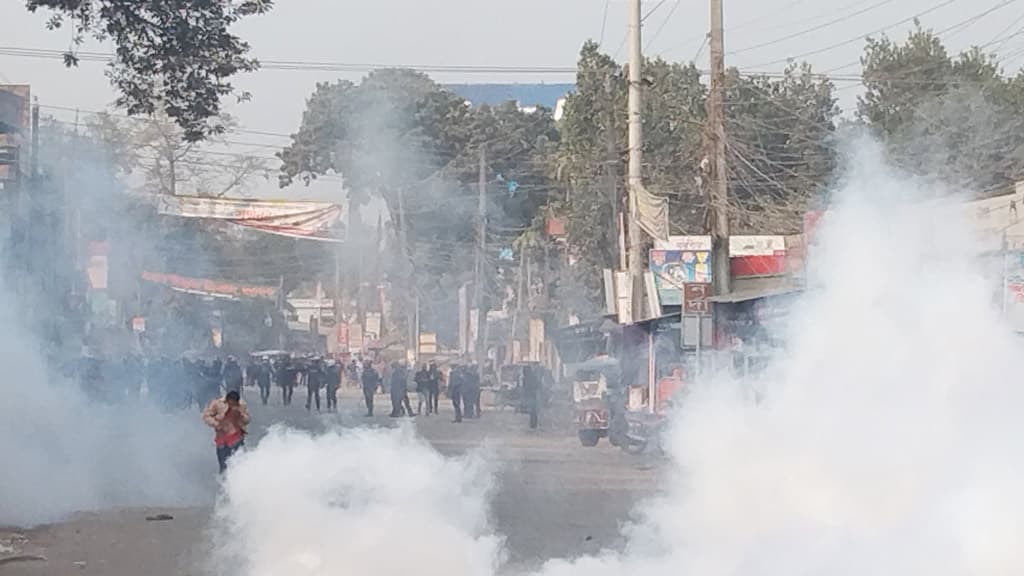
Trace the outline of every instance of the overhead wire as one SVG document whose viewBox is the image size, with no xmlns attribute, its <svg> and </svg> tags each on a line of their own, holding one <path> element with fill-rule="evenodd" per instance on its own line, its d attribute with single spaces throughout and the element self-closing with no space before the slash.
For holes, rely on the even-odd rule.
<svg viewBox="0 0 1024 576">
<path fill-rule="evenodd" d="M 652 45 L 669 23 L 678 9 L 681 3 L 681 0 L 675 0 L 668 14 L 661 24 L 648 41 L 644 49 L 645 53 L 649 52 Z"/>
<path fill-rule="evenodd" d="M 726 56 L 749 52 L 791 40 L 823 29 L 845 21 L 890 3 L 895 0 L 881 0 L 870 5 L 855 12 L 841 16 L 815 26 L 801 30 L 773 40 L 763 42 L 742 48 L 726 52 Z"/>
<path fill-rule="evenodd" d="M 947 6 L 958 0 L 944 0 L 936 4 L 911 16 L 867 33 L 836 43 L 827 46 L 793 55 L 787 57 L 766 62 L 755 65 L 753 68 L 758 68 L 783 63 L 791 62 L 798 59 L 823 53 L 863 40 L 875 34 L 881 33 L 887 30 L 916 20 L 924 16 Z"/>
</svg>

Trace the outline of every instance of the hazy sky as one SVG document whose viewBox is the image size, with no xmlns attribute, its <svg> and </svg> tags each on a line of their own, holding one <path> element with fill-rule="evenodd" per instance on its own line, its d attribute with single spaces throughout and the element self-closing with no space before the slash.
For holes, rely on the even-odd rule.
<svg viewBox="0 0 1024 576">
<path fill-rule="evenodd" d="M 276 0 L 274 11 L 241 24 L 236 31 L 251 43 L 260 59 L 390 65 L 468 65 L 532 67 L 571 67 L 585 39 L 602 39 L 606 49 L 623 59 L 627 17 L 627 0 L 519 0 L 515 2 L 491 0 Z M 911 26 L 909 19 L 920 13 L 922 24 L 939 31 L 955 27 L 941 35 L 951 49 L 986 44 L 1009 56 L 1004 64 L 1014 70 L 1024 61 L 1024 3 L 1013 0 L 725 0 L 727 65 L 758 71 L 780 70 L 785 63 L 776 61 L 817 51 L 805 57 L 819 71 L 835 70 L 835 74 L 857 74 L 864 35 L 885 30 L 890 36 L 903 37 Z M 288 134 L 297 128 L 305 100 L 317 82 L 345 78 L 357 80 L 362 73 L 264 70 L 237 78 L 237 87 L 253 92 L 253 101 L 230 108 L 247 130 Z M 79 69 L 67 70 L 60 61 L 0 55 L 0 82 L 30 83 L 41 105 L 98 110 L 112 102 L 113 94 L 103 74 L 103 64 L 83 62 Z M 700 52 L 698 65 L 707 67 L 707 49 L 700 50 L 708 23 L 708 0 L 645 0 L 645 46 L 649 54 L 690 61 Z M 69 31 L 46 31 L 44 14 L 29 15 L 22 0 L 0 0 L 0 47 L 63 49 L 68 46 Z M 441 82 L 572 82 L 572 74 L 491 74 L 433 74 Z M 838 82 L 841 106 L 852 108 L 857 88 L 850 82 Z M 284 143 L 279 137 L 245 133 L 245 141 L 266 145 Z M 44 108 L 44 112 L 65 120 L 73 119 L 74 111 Z M 88 50 L 109 51 L 109 47 L 90 45 Z M 272 149 L 252 148 L 268 155 Z"/>
</svg>

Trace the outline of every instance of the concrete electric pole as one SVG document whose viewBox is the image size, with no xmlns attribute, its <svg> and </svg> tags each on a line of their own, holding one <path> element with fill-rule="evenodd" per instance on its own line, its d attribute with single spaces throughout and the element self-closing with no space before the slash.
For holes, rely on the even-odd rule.
<svg viewBox="0 0 1024 576">
<path fill-rule="evenodd" d="M 628 212 L 629 255 L 628 268 L 633 292 L 632 307 L 634 321 L 643 317 L 642 286 L 643 263 L 642 258 L 642 236 L 638 221 L 638 210 L 637 195 L 642 184 L 642 148 L 643 144 L 642 117 L 642 53 L 641 38 L 642 16 L 642 0 L 630 0 L 629 9 L 629 73 L 628 96 Z"/>
<path fill-rule="evenodd" d="M 476 253 L 474 272 L 474 300 L 473 304 L 477 311 L 477 318 L 475 352 L 475 360 L 478 366 L 478 370 L 482 373 L 484 360 L 486 359 L 486 339 L 484 335 L 486 324 L 486 315 L 483 309 L 483 271 L 486 248 L 486 197 L 487 175 L 487 160 L 486 147 L 481 145 L 479 153 L 477 235 L 479 244 Z"/>
<path fill-rule="evenodd" d="M 710 0 L 710 23 L 710 89 L 707 102 L 708 124 L 707 128 L 710 169 L 709 201 L 712 244 L 712 280 L 715 295 L 731 293 L 731 278 L 729 252 L 728 185 L 726 157 L 726 138 L 724 124 L 724 92 L 725 86 L 723 12 L 723 0 Z"/>
</svg>

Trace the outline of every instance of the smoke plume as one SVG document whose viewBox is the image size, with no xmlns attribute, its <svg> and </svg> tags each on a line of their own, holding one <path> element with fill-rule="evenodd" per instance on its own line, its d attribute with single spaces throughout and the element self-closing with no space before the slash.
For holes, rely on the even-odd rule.
<svg viewBox="0 0 1024 576">
<path fill-rule="evenodd" d="M 1024 430 L 1019 414 L 1024 394 L 1015 377 L 1016 341 L 992 305 L 998 282 L 987 276 L 962 213 L 955 205 L 933 202 L 938 190 L 890 170 L 872 145 L 861 143 L 852 155 L 810 267 L 809 286 L 786 330 L 788 346 L 762 375 L 739 381 L 723 374 L 693 387 L 676 414 L 667 440 L 673 473 L 663 496 L 643 507 L 641 521 L 630 529 L 626 549 L 575 559 L 548 561 L 541 576 L 608 576 L 626 574 L 743 576 L 905 574 L 1017 574 L 1024 570 L 1024 536 L 1018 519 L 1024 514 L 1024 472 L 1016 445 Z M 242 574 L 430 574 L 485 575 L 501 568 L 500 540 L 489 533 L 486 520 L 486 482 L 477 466 L 439 456 L 407 433 L 367 432 L 316 437 L 279 430 L 231 469 L 219 515 L 232 534 L 224 545 L 233 558 L 244 558 Z"/>
<path fill-rule="evenodd" d="M 218 510 L 215 533 L 219 543 L 218 573 L 254 576 L 344 574 L 354 570 L 384 575 L 401 576 L 413 573 L 488 576 L 494 573 L 501 560 L 501 540 L 489 530 L 487 499 L 492 483 L 483 460 L 475 456 L 455 459 L 444 458 L 407 428 L 396 430 L 372 430 L 334 431 L 317 436 L 275 427 L 255 450 L 237 457 L 232 463 Z"/>
</svg>

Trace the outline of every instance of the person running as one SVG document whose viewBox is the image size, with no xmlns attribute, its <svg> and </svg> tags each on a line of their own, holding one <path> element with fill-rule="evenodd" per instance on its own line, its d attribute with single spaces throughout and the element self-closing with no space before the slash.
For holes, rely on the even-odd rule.
<svg viewBox="0 0 1024 576">
<path fill-rule="evenodd" d="M 430 375 L 425 363 L 418 372 L 414 375 L 415 388 L 418 398 L 418 402 L 416 414 L 421 416 L 424 405 L 426 405 L 428 416 L 431 412 L 431 406 L 429 390 L 430 388 Z"/>
<path fill-rule="evenodd" d="M 231 390 L 222 398 L 213 399 L 205 409 L 202 416 L 205 423 L 215 430 L 215 444 L 220 473 L 223 474 L 227 468 L 227 462 L 236 451 L 244 446 L 244 438 L 246 434 L 246 427 L 250 421 L 250 416 L 246 405 L 237 391 Z"/>
<path fill-rule="evenodd" d="M 377 371 L 372 364 L 366 364 L 362 371 L 361 378 L 362 389 L 367 410 L 366 417 L 372 417 L 374 408 L 374 397 L 377 389 L 380 384 L 380 377 Z"/>
</svg>

